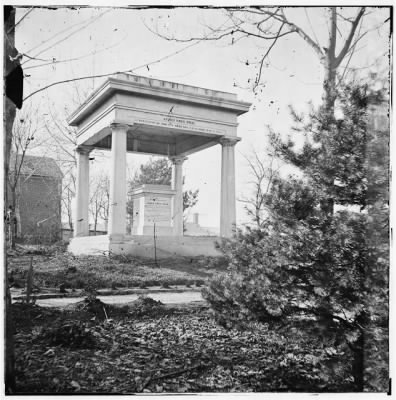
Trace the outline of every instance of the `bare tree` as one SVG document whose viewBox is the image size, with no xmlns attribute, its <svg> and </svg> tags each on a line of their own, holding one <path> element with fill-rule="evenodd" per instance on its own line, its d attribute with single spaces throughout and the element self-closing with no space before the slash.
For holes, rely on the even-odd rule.
<svg viewBox="0 0 396 400">
<path fill-rule="evenodd" d="M 105 229 L 107 232 L 108 227 L 110 199 L 110 180 L 108 175 L 104 175 L 104 179 L 102 179 L 101 187 L 102 195 L 102 206 L 100 210 L 100 217 L 103 221 L 105 225 Z"/>
<path fill-rule="evenodd" d="M 77 140 L 76 129 L 68 125 L 65 120 L 54 112 L 51 107 L 48 107 L 48 118 L 45 122 L 45 128 L 48 134 L 49 140 L 47 144 L 49 150 L 56 158 L 63 174 L 62 189 L 62 215 L 68 220 L 69 229 L 73 230 L 72 205 L 72 201 L 75 195 L 76 189 L 76 169 L 77 163 L 76 152 Z"/>
<path fill-rule="evenodd" d="M 241 198 L 238 200 L 246 205 L 244 207 L 247 213 L 253 220 L 256 224 L 258 228 L 263 227 L 266 220 L 265 201 L 270 191 L 273 181 L 278 175 L 279 167 L 277 163 L 277 160 L 274 154 L 267 154 L 266 162 L 263 162 L 263 157 L 254 151 L 248 156 L 244 156 L 247 162 L 252 180 L 249 182 L 253 188 L 251 196 Z"/>
<path fill-rule="evenodd" d="M 91 179 L 90 188 L 92 189 L 89 204 L 89 210 L 93 220 L 93 229 L 96 234 L 98 223 L 101 219 L 107 225 L 109 210 L 110 185 L 109 176 L 103 172 Z"/>
<path fill-rule="evenodd" d="M 73 230 L 73 226 L 72 203 L 73 199 L 75 196 L 75 192 L 76 178 L 74 174 L 70 173 L 63 179 L 62 198 L 61 197 L 62 205 L 62 216 L 66 217 L 68 225 L 70 230 Z"/>
<path fill-rule="evenodd" d="M 341 66 L 347 67 L 359 43 L 370 31 L 378 29 L 386 21 L 381 21 L 379 26 L 363 29 L 362 24 L 364 16 L 376 11 L 364 7 L 332 7 L 322 8 L 328 13 L 326 20 L 328 27 L 328 34 L 327 43 L 320 43 L 313 29 L 308 12 L 309 8 L 304 8 L 312 33 L 290 19 L 289 14 L 290 8 L 286 7 L 232 7 L 224 9 L 226 20 L 220 27 L 206 26 L 207 32 L 199 36 L 184 38 L 172 36 L 168 34 L 161 33 L 157 27 L 153 29 L 148 27 L 151 31 L 166 39 L 180 42 L 231 39 L 231 45 L 241 40 L 248 39 L 258 39 L 269 43 L 266 51 L 257 58 L 258 71 L 253 84 L 253 90 L 257 91 L 261 83 L 263 69 L 273 49 L 281 40 L 290 35 L 298 35 L 316 54 L 325 71 L 323 100 L 326 107 L 332 109 L 335 101 L 337 77 Z M 247 60 L 246 65 L 255 63 Z"/>
<path fill-rule="evenodd" d="M 45 128 L 48 134 L 49 140 L 47 143 L 47 148 L 56 159 L 63 173 L 62 202 L 62 216 L 68 221 L 69 229 L 73 230 L 73 202 L 76 192 L 76 178 L 77 158 L 76 154 L 77 140 L 76 128 L 70 127 L 66 121 L 66 116 L 61 116 L 49 110 L 48 115 L 48 119 L 45 123 Z M 90 158 L 96 162 L 100 162 L 104 153 L 100 151 L 95 151 Z M 91 189 L 95 192 L 97 184 L 95 182 Z"/>
<path fill-rule="evenodd" d="M 48 104 L 45 122 L 45 128 L 48 137 L 47 146 L 48 150 L 57 161 L 63 173 L 62 202 L 62 217 L 67 220 L 70 230 L 73 230 L 73 223 L 72 206 L 76 191 L 76 178 L 77 158 L 76 154 L 77 140 L 77 129 L 71 126 L 67 123 L 67 119 L 70 114 L 69 106 L 65 106 L 58 113 L 48 97 Z M 77 108 L 89 94 L 89 84 L 73 85 L 72 97 L 69 102 L 71 108 Z M 91 158 L 100 160 L 102 153 L 99 151 L 95 151 Z"/>
<path fill-rule="evenodd" d="M 231 44 L 244 39 L 260 41 L 269 44 L 264 54 L 257 54 L 258 58 L 257 64 L 258 70 L 252 88 L 256 95 L 262 83 L 261 79 L 264 66 L 269 65 L 269 57 L 276 45 L 282 41 L 285 37 L 293 35 L 299 37 L 317 56 L 324 70 L 323 91 L 322 97 L 324 110 L 330 115 L 334 116 L 337 93 L 337 86 L 344 78 L 352 57 L 357 50 L 357 46 L 370 31 L 378 30 L 390 20 L 389 17 L 369 27 L 363 26 L 363 21 L 368 15 L 377 13 L 378 9 L 363 7 L 333 7 L 322 8 L 325 13 L 324 27 L 327 27 L 326 42 L 321 43 L 314 30 L 308 14 L 309 8 L 304 8 L 309 25 L 310 31 L 301 24 L 293 22 L 290 17 L 290 7 L 233 7 L 224 9 L 226 20 L 220 27 L 206 26 L 207 32 L 201 36 L 195 37 L 182 38 L 161 34 L 157 28 L 153 31 L 165 39 L 186 42 L 208 40 L 231 40 Z M 334 213 L 334 203 L 330 198 L 327 204 L 323 203 L 322 207 L 329 213 Z M 251 60 L 246 60 L 246 64 L 255 63 Z"/>
<path fill-rule="evenodd" d="M 31 177 L 35 172 L 35 166 L 28 169 L 24 168 L 25 156 L 28 151 L 38 147 L 43 148 L 45 141 L 40 133 L 42 132 L 42 125 L 37 116 L 37 110 L 34 110 L 31 105 L 27 105 L 22 111 L 18 111 L 16 117 L 12 130 L 11 153 L 9 169 L 7 180 L 10 204 L 19 222 L 19 206 L 20 192 L 21 178 L 25 181 Z M 10 240 L 12 248 L 15 248 L 15 240 L 16 230 L 11 228 L 11 236 Z"/>
</svg>

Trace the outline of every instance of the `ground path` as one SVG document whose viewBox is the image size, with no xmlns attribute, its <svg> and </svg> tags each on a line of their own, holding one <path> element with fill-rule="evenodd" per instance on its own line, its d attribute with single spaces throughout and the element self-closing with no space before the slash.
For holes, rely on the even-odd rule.
<svg viewBox="0 0 396 400">
<path fill-rule="evenodd" d="M 151 293 L 144 294 L 148 296 L 148 297 L 166 304 L 172 304 L 185 303 L 202 300 L 201 292 L 195 291 L 185 291 L 183 292 L 173 292 Z M 61 298 L 36 299 L 36 304 L 44 307 L 63 307 L 83 300 L 85 297 L 65 297 Z M 97 296 L 104 304 L 121 304 L 130 302 L 136 300 L 141 294 L 128 294 L 126 295 L 117 295 Z"/>
</svg>

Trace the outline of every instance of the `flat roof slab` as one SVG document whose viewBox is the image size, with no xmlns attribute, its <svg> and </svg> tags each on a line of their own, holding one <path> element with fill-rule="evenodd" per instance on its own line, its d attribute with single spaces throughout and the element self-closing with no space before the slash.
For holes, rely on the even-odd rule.
<svg viewBox="0 0 396 400">
<path fill-rule="evenodd" d="M 94 148 L 109 149 L 111 145 L 111 123 L 120 123 L 128 125 L 127 138 L 127 151 L 136 152 L 171 156 L 180 155 L 187 155 L 218 143 L 221 137 L 237 137 L 237 116 L 247 112 L 251 104 L 246 102 L 238 101 L 235 94 L 223 92 L 128 74 L 121 73 L 108 78 L 69 118 L 69 124 L 77 127 L 77 145 L 89 145 Z"/>
</svg>

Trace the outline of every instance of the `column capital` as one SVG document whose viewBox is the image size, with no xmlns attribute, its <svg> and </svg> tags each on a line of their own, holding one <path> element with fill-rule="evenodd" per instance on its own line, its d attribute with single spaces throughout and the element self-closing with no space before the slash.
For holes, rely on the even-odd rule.
<svg viewBox="0 0 396 400">
<path fill-rule="evenodd" d="M 76 152 L 79 154 L 88 155 L 94 148 L 91 146 L 81 145 L 76 147 Z"/>
<path fill-rule="evenodd" d="M 223 137 L 221 138 L 220 138 L 219 142 L 223 147 L 234 146 L 236 146 L 234 145 L 242 139 L 239 137 Z"/>
<path fill-rule="evenodd" d="M 122 123 L 114 122 L 110 124 L 110 127 L 111 131 L 118 130 L 122 130 L 127 131 L 129 129 L 129 125 L 125 123 Z"/>
<path fill-rule="evenodd" d="M 182 164 L 182 163 L 188 159 L 187 157 L 183 156 L 173 156 L 169 157 L 169 158 L 173 164 L 178 165 Z"/>
</svg>

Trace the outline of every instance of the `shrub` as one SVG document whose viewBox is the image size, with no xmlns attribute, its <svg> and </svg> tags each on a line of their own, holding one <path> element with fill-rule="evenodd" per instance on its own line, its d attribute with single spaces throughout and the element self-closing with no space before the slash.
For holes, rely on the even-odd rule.
<svg viewBox="0 0 396 400">
<path fill-rule="evenodd" d="M 136 317 L 149 316 L 154 317 L 152 316 L 157 316 L 163 313 L 165 309 L 163 303 L 146 296 L 139 296 L 137 300 L 136 300 L 131 304 L 129 313 L 133 316 Z"/>
<path fill-rule="evenodd" d="M 95 338 L 87 324 L 79 321 L 64 321 L 52 327 L 40 334 L 37 338 L 47 341 L 48 344 L 52 346 L 60 346 L 72 348 L 94 348 L 96 344 Z"/>
<path fill-rule="evenodd" d="M 163 281 L 161 287 L 166 289 L 170 288 L 170 284 L 169 281 Z"/>
<path fill-rule="evenodd" d="M 74 284 L 75 288 L 79 289 L 83 289 L 85 287 L 86 283 L 82 278 L 78 278 L 76 279 Z"/>
<path fill-rule="evenodd" d="M 97 282 L 91 281 L 84 286 L 84 289 L 81 294 L 87 298 L 88 302 L 95 301 L 96 299 L 97 293 L 97 289 L 98 287 L 96 283 Z"/>
<path fill-rule="evenodd" d="M 227 269 L 228 263 L 227 258 L 223 256 L 218 256 L 220 257 L 206 257 L 204 266 L 208 269 L 211 270 L 224 271 Z M 218 248 L 221 245 L 217 244 Z"/>
<path fill-rule="evenodd" d="M 287 327 L 282 324 L 266 324 L 269 330 L 265 336 L 266 355 L 265 360 L 258 360 L 257 364 L 261 367 L 261 378 L 255 390 L 264 392 L 273 391 L 283 392 L 287 391 L 300 392 L 347 392 L 353 390 L 353 384 L 351 366 L 344 361 L 349 354 L 334 348 L 324 348 L 322 337 L 313 329 L 310 321 L 292 323 Z M 246 381 L 250 378 L 247 370 L 246 371 Z"/>
</svg>

